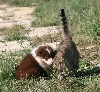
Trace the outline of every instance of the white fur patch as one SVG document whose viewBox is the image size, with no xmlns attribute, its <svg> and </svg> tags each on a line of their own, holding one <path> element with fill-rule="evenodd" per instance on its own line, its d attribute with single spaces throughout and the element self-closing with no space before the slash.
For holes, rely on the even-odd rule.
<svg viewBox="0 0 100 92">
<path fill-rule="evenodd" d="M 48 61 L 47 61 L 44 59 L 42 59 L 37 56 L 36 55 L 35 51 L 40 47 L 41 46 L 34 48 L 31 52 L 32 55 L 36 60 L 42 68 L 46 68 L 47 67 L 44 63 L 44 62 L 49 65 L 51 65 L 53 62 L 52 58 L 48 59 Z"/>
<path fill-rule="evenodd" d="M 48 51 L 49 55 L 50 53 L 50 52 L 48 48 L 48 47 L 44 50 Z"/>
<path fill-rule="evenodd" d="M 52 65 L 53 61 L 53 59 L 51 58 L 47 60 L 43 59 L 41 59 L 41 60 L 49 65 Z"/>
</svg>

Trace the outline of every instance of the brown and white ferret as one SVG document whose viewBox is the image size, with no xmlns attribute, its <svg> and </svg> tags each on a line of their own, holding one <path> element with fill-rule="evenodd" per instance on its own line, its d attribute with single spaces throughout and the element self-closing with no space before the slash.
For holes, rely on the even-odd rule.
<svg viewBox="0 0 100 92">
<path fill-rule="evenodd" d="M 39 46 L 33 49 L 30 53 L 25 56 L 16 68 L 15 71 L 15 75 L 16 79 L 20 80 L 18 79 L 24 79 L 29 78 L 27 79 L 34 78 L 39 78 L 40 76 L 43 77 L 49 77 L 48 73 L 52 72 L 51 71 L 51 67 L 53 62 L 53 50 L 50 46 L 46 45 L 47 46 Z"/>
</svg>

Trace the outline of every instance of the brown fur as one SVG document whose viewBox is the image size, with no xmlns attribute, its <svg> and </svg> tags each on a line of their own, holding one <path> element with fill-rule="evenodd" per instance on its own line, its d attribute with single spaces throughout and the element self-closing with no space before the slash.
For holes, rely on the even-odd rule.
<svg viewBox="0 0 100 92">
<path fill-rule="evenodd" d="M 63 74 L 63 71 L 67 72 L 65 71 L 67 67 L 68 71 L 69 69 L 69 75 L 73 77 L 76 76 L 76 73 L 79 67 L 79 53 L 75 44 L 73 41 L 69 31 L 68 26 L 66 19 L 65 12 L 64 14 L 64 9 L 61 9 L 62 24 L 63 26 L 64 39 L 57 48 L 56 51 L 57 54 L 56 55 L 54 58 L 54 61 L 53 66 L 58 70 L 58 74 L 59 78 L 61 78 L 62 79 L 66 74 L 67 73 Z"/>
<path fill-rule="evenodd" d="M 39 65 L 36 61 L 31 54 L 27 54 L 23 59 L 18 67 L 17 67 L 15 71 L 16 79 L 25 79 L 27 77 L 29 80 L 31 77 L 38 78 L 41 76 L 44 76 L 42 75 L 43 73 L 46 78 L 48 76 L 46 72 L 47 71 L 43 71 L 45 70 L 41 67 Z"/>
<path fill-rule="evenodd" d="M 15 75 L 16 79 L 19 79 L 17 80 L 22 79 L 28 78 L 27 79 L 35 78 L 39 78 L 40 76 L 43 77 L 49 77 L 48 72 L 51 70 L 48 68 L 52 66 L 46 64 L 46 62 L 44 62 L 45 68 L 45 69 L 42 68 L 32 55 L 33 54 L 27 54 L 21 61 L 17 67 L 16 67 L 15 71 Z M 51 47 L 47 46 L 42 46 L 38 48 L 35 52 L 37 56 L 37 57 L 42 58 L 46 60 L 49 60 L 47 59 L 52 58 L 53 49 Z M 44 49 L 48 47 L 50 51 L 50 54 Z"/>
</svg>

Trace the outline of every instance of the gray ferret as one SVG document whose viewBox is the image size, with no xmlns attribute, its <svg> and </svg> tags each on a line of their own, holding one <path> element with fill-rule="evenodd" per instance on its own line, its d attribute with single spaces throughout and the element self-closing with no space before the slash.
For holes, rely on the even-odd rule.
<svg viewBox="0 0 100 92">
<path fill-rule="evenodd" d="M 72 39 L 72 35 L 71 37 L 69 29 L 68 26 L 68 24 L 66 20 L 66 16 L 64 10 L 65 9 L 61 9 L 60 15 L 61 17 L 63 29 L 64 39 L 62 42 L 61 41 L 57 48 L 55 52 L 56 52 L 56 54 L 53 60 L 54 60 L 53 67 L 57 69 L 58 78 L 63 79 L 66 75 L 66 68 L 67 68 L 69 73 L 67 74 L 72 77 L 78 76 L 77 75 L 77 71 L 79 67 L 79 58 L 80 56 L 76 46 Z"/>
</svg>

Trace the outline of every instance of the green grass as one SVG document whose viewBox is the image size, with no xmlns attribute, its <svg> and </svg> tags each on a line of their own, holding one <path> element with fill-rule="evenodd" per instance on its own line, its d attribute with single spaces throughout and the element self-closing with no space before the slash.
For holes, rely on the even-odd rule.
<svg viewBox="0 0 100 92">
<path fill-rule="evenodd" d="M 23 91 L 28 92 L 34 91 L 35 92 L 99 92 L 100 88 L 100 72 L 99 73 L 98 75 L 98 71 L 100 71 L 100 68 L 100 67 L 97 67 L 90 65 L 87 66 L 87 63 L 84 62 L 85 58 L 81 59 L 80 62 L 80 66 L 79 75 L 81 75 L 84 77 L 81 77 L 74 79 L 70 77 L 68 77 L 67 76 L 66 81 L 62 82 L 57 79 L 55 75 L 52 80 L 47 80 L 41 79 L 40 81 L 34 80 L 17 81 L 14 77 L 13 72 L 14 74 L 14 66 L 16 62 L 20 61 L 20 60 L 27 52 L 28 54 L 30 50 L 29 49 L 25 49 L 21 51 L 16 51 L 16 52 L 4 55 L 0 55 L 0 92 L 19 92 Z M 87 69 L 84 68 L 87 67 Z"/>
<path fill-rule="evenodd" d="M 1 28 L 0 31 L 0 36 L 4 36 L 4 40 L 7 41 L 20 40 L 26 39 L 28 37 L 25 37 L 26 32 L 24 27 L 19 25 L 15 25 L 15 26 L 10 27 L 12 28 Z"/>
<path fill-rule="evenodd" d="M 26 6 L 32 6 L 32 2 L 33 3 L 37 0 L 0 0 L 0 2 L 5 2 L 11 4 L 9 5 L 19 6 L 23 7 L 22 6 L 28 7 Z"/>
<path fill-rule="evenodd" d="M 41 0 L 41 2 L 39 2 L 34 12 L 33 11 L 33 16 L 37 17 L 36 18 L 36 20 L 32 22 L 32 26 L 52 26 L 61 24 L 60 19 L 59 12 L 61 8 L 65 8 L 66 15 L 68 20 L 69 25 L 69 29 L 70 28 L 72 32 L 75 31 L 80 30 L 83 34 L 84 32 L 92 38 L 90 39 L 96 40 L 100 42 L 100 16 L 99 18 L 100 12 L 100 1 L 98 0 L 94 1 L 96 0 L 76 0 L 78 1 L 74 0 L 52 0 L 44 1 L 46 0 Z"/>
<path fill-rule="evenodd" d="M 15 63 L 21 60 L 24 55 L 30 51 L 29 49 L 25 49 L 21 51 L 11 52 L 9 54 L 2 52 L 5 55 L 0 55 L 0 92 L 100 92 L 100 67 L 96 67 L 95 65 L 100 64 L 100 16 L 99 18 L 100 12 L 100 5 L 99 0 L 40 0 L 36 1 L 37 5 L 35 12 L 33 13 L 33 17 L 34 15 L 36 16 L 36 20 L 32 23 L 32 26 L 38 27 L 43 26 L 52 26 L 57 25 L 57 26 L 61 24 L 60 20 L 59 11 L 61 8 L 65 7 L 65 9 L 69 25 L 73 38 L 73 39 L 77 45 L 79 51 L 81 56 L 80 63 L 80 68 L 77 75 L 81 77 L 74 79 L 70 77 L 67 77 L 65 82 L 63 82 L 59 81 L 56 77 L 57 75 L 54 76 L 52 80 L 47 80 L 41 79 L 40 81 L 34 80 L 17 81 L 14 77 L 13 72 L 14 74 L 14 67 Z M 0 29 L 0 36 L 4 36 L 4 40 L 8 41 L 17 40 L 22 40 L 26 39 L 25 34 L 26 33 L 24 27 L 20 26 L 13 26 L 15 27 L 4 29 Z M 60 33 L 52 35 L 44 36 L 40 38 L 37 37 L 30 40 L 33 42 L 32 45 L 37 45 L 40 43 L 45 43 L 50 42 L 61 41 L 63 38 L 61 34 L 62 33 Z M 31 0 L 26 0 L 26 2 L 25 3 L 24 0 L 9 0 L 11 5 L 13 1 L 13 5 L 23 6 L 27 6 L 31 5 Z M 90 46 L 95 46 L 92 48 L 87 48 Z M 4 1 L 6 2 L 7 0 L 0 0 L 0 1 Z M 92 61 L 95 63 L 91 64 L 91 62 Z"/>
<path fill-rule="evenodd" d="M 38 27 L 43 26 L 52 26 L 59 25 L 61 24 L 60 19 L 59 12 L 61 8 L 65 8 L 67 18 L 68 18 L 69 27 L 73 33 L 73 31 L 75 31 L 80 30 L 83 34 L 84 32 L 91 37 L 91 39 L 95 40 L 100 42 L 100 16 L 99 18 L 100 12 L 99 13 L 100 9 L 100 0 L 76 0 L 78 1 L 74 0 L 37 0 L 39 1 L 35 0 L 24 0 L 26 1 L 22 0 L 0 0 L 0 2 L 4 2 L 8 3 L 12 5 L 23 6 L 30 6 L 33 4 L 31 3 L 36 3 L 36 8 L 34 12 L 33 11 L 33 16 L 37 17 L 36 18 L 36 20 L 32 22 L 32 26 Z"/>
<path fill-rule="evenodd" d="M 73 35 L 73 37 L 76 42 L 80 52 L 80 54 L 82 57 L 80 60 L 80 67 L 78 73 L 79 78 L 74 79 L 70 77 L 68 77 L 67 76 L 66 81 L 62 82 L 57 79 L 56 77 L 57 75 L 54 76 L 52 80 L 47 80 L 41 79 L 40 81 L 34 80 L 17 81 L 14 77 L 13 72 L 14 74 L 14 66 L 16 62 L 20 62 L 20 61 L 25 55 L 25 54 L 30 52 L 30 50 L 29 49 L 25 49 L 21 51 L 11 52 L 8 54 L 0 55 L 0 92 L 25 92 L 45 92 L 99 92 L 100 88 L 100 67 L 97 67 L 94 65 L 99 64 L 100 56 L 100 52 L 99 45 L 93 41 L 92 42 L 87 40 L 87 39 L 91 40 L 91 39 L 84 35 L 85 37 L 83 40 L 82 37 L 83 36 L 82 34 L 78 34 L 80 38 L 78 39 L 77 40 L 77 36 Z M 44 36 L 40 38 L 37 38 L 33 40 L 33 45 L 38 45 L 39 43 L 43 43 L 50 42 L 52 37 L 52 42 L 56 40 L 58 40 L 56 41 L 62 40 L 62 36 L 60 34 L 59 36 L 60 32 L 59 34 L 55 35 Z M 85 48 L 88 47 L 88 44 L 92 45 L 96 45 L 96 47 L 88 49 Z M 91 64 L 90 61 L 95 61 L 96 64 Z M 80 39 L 82 39 L 81 42 L 80 43 Z M 54 38 L 55 36 L 56 38 L 56 39 Z"/>
<path fill-rule="evenodd" d="M 80 68 L 78 72 L 78 74 L 79 78 L 74 79 L 70 77 L 68 77 L 67 76 L 66 81 L 62 82 L 57 79 L 56 77 L 57 75 L 54 76 L 52 80 L 47 80 L 41 79 L 40 81 L 34 80 L 17 81 L 14 77 L 13 72 L 14 74 L 14 66 L 16 62 L 20 62 L 20 61 L 25 55 L 25 54 L 30 52 L 30 50 L 29 49 L 25 49 L 21 51 L 11 52 L 8 54 L 4 53 L 4 55 L 0 55 L 0 92 L 25 92 L 45 92 L 99 92 L 100 88 L 100 67 L 97 67 L 94 65 L 99 64 L 100 56 L 100 52 L 99 45 L 94 41 L 93 40 L 91 44 L 91 39 L 86 37 L 86 35 L 78 34 L 80 38 L 78 39 L 77 40 L 77 36 L 73 35 L 73 37 L 75 41 L 76 42 L 79 49 L 80 53 L 82 57 L 80 60 Z M 40 44 L 38 43 L 43 43 L 50 42 L 52 37 L 52 42 L 59 41 L 63 40 L 62 39 L 61 33 L 57 34 L 51 35 L 40 37 L 42 38 L 37 38 L 33 39 L 33 46 L 36 45 Z M 85 48 L 88 47 L 89 43 L 91 45 L 96 45 L 96 47 L 88 49 Z M 89 62 L 91 61 L 95 61 L 97 63 L 93 65 Z M 84 40 L 82 37 L 82 36 L 85 36 Z M 89 39 L 90 41 L 86 40 Z M 81 39 L 81 43 L 80 41 Z"/>
</svg>

